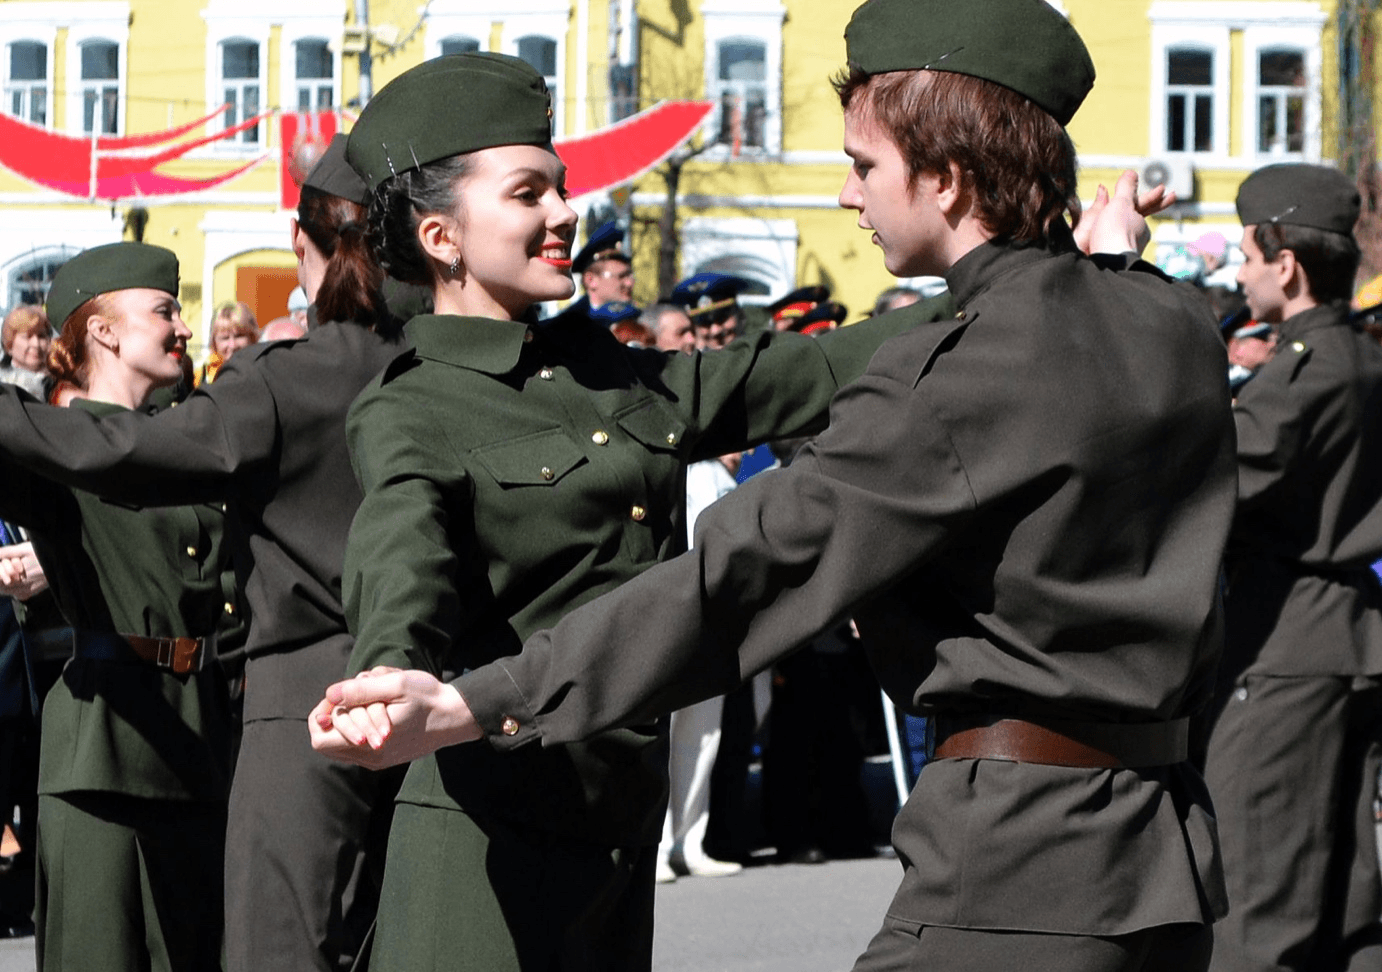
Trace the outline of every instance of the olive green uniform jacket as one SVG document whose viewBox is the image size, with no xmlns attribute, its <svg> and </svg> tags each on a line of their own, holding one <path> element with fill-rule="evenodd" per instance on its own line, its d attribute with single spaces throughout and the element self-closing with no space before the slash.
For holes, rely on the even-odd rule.
<svg viewBox="0 0 1382 972">
<path fill-rule="evenodd" d="M 654 569 L 526 642 L 522 654 L 464 675 L 455 681 L 497 751 L 538 739 L 549 749 L 611 726 L 634 724 L 729 688 L 853 612 L 885 690 L 909 711 L 1116 723 L 1161 723 L 1186 717 L 1205 706 L 1221 648 L 1218 569 L 1235 502 L 1234 439 L 1222 343 L 1202 299 L 1140 263 L 1122 273 L 1061 241 L 1052 249 L 981 244 L 946 274 L 960 316 L 919 327 L 882 347 L 864 376 L 835 397 L 830 426 L 785 469 L 758 475 L 701 516 L 691 552 Z M 945 759 L 929 762 L 893 830 L 905 873 L 889 915 L 914 924 L 1113 936 L 1168 923 L 1209 921 L 1225 911 L 1214 824 L 1203 782 L 1189 762 L 1137 770 L 1078 769 L 994 760 Z"/>
<path fill-rule="evenodd" d="M 1382 391 L 1382 348 L 1368 335 L 1350 326 L 1345 304 L 1320 305 L 1283 322 L 1278 352 L 1241 391 L 1234 406 L 1239 462 L 1239 505 L 1227 552 L 1229 626 L 1226 665 L 1235 672 L 1284 676 L 1341 675 L 1382 675 L 1382 592 L 1370 565 L 1382 558 L 1382 408 L 1374 403 Z"/>
<path fill-rule="evenodd" d="M 0 457 L 5 485 L 0 494 L 0 515 L 29 527 L 55 599 L 74 629 L 154 637 L 206 636 L 215 633 L 227 602 L 221 576 L 229 555 L 224 545 L 224 512 L 220 503 L 153 509 L 108 501 L 86 492 L 64 488 Z M 224 802 L 228 791 L 231 723 L 222 681 L 213 666 L 195 675 L 180 676 L 146 663 L 94 661 L 78 657 L 69 662 L 44 704 L 39 793 L 46 795 L 95 791 L 152 799 Z M 72 406 L 98 416 L 128 412 L 119 405 L 81 401 Z"/>
<path fill-rule="evenodd" d="M 821 426 L 836 387 L 861 373 L 881 340 L 949 307 L 945 300 L 922 304 L 909 314 L 840 330 L 819 341 L 793 334 L 753 335 L 716 352 L 688 355 L 625 347 L 601 327 L 579 319 L 540 325 L 440 316 L 415 317 L 404 329 L 413 345 L 354 403 L 347 432 L 365 498 L 351 532 L 346 571 L 347 608 L 356 640 L 352 671 L 389 663 L 449 676 L 516 651 L 526 636 L 559 620 L 565 612 L 629 580 L 648 567 L 686 548 L 684 474 L 686 464 Z M 498 816 L 564 836 L 626 847 L 657 844 L 665 806 L 666 750 L 663 728 L 651 720 L 585 742 L 503 756 L 483 747 L 454 747 L 412 763 L 398 801 Z"/>
</svg>

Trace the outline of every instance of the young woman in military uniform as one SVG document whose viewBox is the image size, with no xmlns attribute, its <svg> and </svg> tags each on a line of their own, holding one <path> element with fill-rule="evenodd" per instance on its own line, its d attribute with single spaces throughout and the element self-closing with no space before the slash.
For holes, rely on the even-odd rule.
<svg viewBox="0 0 1382 972">
<path fill-rule="evenodd" d="M 1202 298 L 1143 263 L 1082 257 L 1065 216 L 1078 212 L 1075 149 L 1064 129 L 1093 83 L 1093 61 L 1069 21 L 1043 0 L 868 0 L 846 28 L 850 71 L 838 80 L 851 170 L 841 193 L 896 275 L 944 274 L 960 312 L 896 338 L 832 404 L 831 425 L 784 470 L 755 477 L 701 515 L 692 550 L 575 609 L 518 648 L 508 630 L 491 650 L 513 656 L 473 668 L 485 577 L 467 574 L 460 593 L 434 602 L 446 634 L 462 623 L 465 666 L 451 682 L 387 671 L 333 686 L 312 722 L 323 749 L 366 742 L 359 755 L 436 750 L 433 799 L 466 786 L 484 766 L 506 772 L 586 739 L 606 746 L 660 714 L 724 691 L 849 614 L 856 616 L 882 684 L 900 705 L 936 718 L 936 751 L 893 829 L 903 881 L 857 972 L 1189 972 L 1205 968 L 1225 896 L 1205 783 L 1187 759 L 1188 717 L 1206 705 L 1220 648 L 1219 565 L 1235 502 L 1234 436 L 1223 346 Z M 448 506 L 452 536 L 490 536 L 479 498 L 497 490 L 478 461 L 460 485 L 478 502 Z M 455 827 L 432 833 L 436 875 L 422 880 L 424 892 L 470 903 L 439 880 L 463 883 Z M 429 488 L 442 463 L 415 478 L 394 477 L 368 496 L 395 495 L 395 527 L 425 550 L 406 491 Z M 391 580 L 360 568 L 361 649 Z M 382 445 L 368 428 L 390 387 L 362 395 L 351 422 L 357 444 Z M 388 634 L 397 644 L 442 644 L 445 637 L 399 619 Z M 1131 173 L 1104 212 L 1133 216 Z M 380 559 L 399 572 L 385 537 L 362 528 L 351 540 L 371 536 Z M 389 471 L 368 451 L 358 460 L 368 479 Z M 540 887 L 492 859 L 491 873 Z M 559 494 L 546 503 L 590 521 Z M 571 477 L 590 467 L 544 462 Z M 429 365 L 387 374 L 401 384 Z M 519 630 L 556 612 L 524 613 Z M 1129 232 L 1115 252 L 1138 248 Z M 401 440 L 392 456 L 420 448 Z"/>
<path fill-rule="evenodd" d="M 2 459 L 4 488 L 0 493 L 0 516 L 28 527 L 55 598 L 74 630 L 74 655 L 44 703 L 39 778 L 37 956 L 39 968 L 207 971 L 221 965 L 222 881 L 231 724 L 225 687 L 215 662 L 215 635 L 227 598 L 221 582 L 227 554 L 220 504 L 144 509 L 60 486 Z M 154 389 L 178 382 L 190 332 L 179 317 L 177 259 L 168 249 L 121 242 L 87 251 L 65 264 L 55 277 L 47 303 L 49 316 L 65 324 L 48 357 L 52 372 L 85 392 L 71 407 L 98 416 L 140 410 Z"/>
<path fill-rule="evenodd" d="M 392 795 L 390 776 L 324 761 L 313 753 L 302 728 L 303 715 L 343 671 L 351 646 L 339 593 L 345 540 L 360 497 L 347 453 L 344 428 L 347 407 L 365 384 L 401 349 L 380 288 L 381 275 L 365 243 L 365 187 L 344 162 L 344 138 L 335 141 L 305 182 L 293 237 L 305 290 L 314 303 L 308 337 L 247 348 L 226 363 L 215 382 L 155 417 L 122 410 L 115 414 L 52 408 L 0 389 L 0 458 L 24 463 L 54 479 L 125 504 L 225 502 L 250 616 L 245 679 L 243 738 L 230 795 L 226 892 L 227 963 L 232 972 L 334 972 L 349 965 L 373 919 Z"/>
<path fill-rule="evenodd" d="M 350 667 L 360 672 L 383 664 L 443 674 L 470 668 L 512 651 L 533 631 L 684 547 L 684 472 L 686 464 L 821 424 L 836 385 L 860 371 L 884 337 L 910 327 L 922 314 L 843 331 L 831 342 L 767 334 L 712 354 L 691 356 L 623 346 L 601 326 L 569 317 L 534 325 L 534 304 L 571 296 L 570 253 L 577 222 L 563 191 L 564 167 L 551 146 L 549 95 L 541 77 L 522 61 L 492 53 L 438 58 L 401 75 L 375 97 L 351 133 L 347 157 L 374 188 L 370 226 L 390 274 L 432 287 L 437 313 L 412 319 L 404 330 L 413 344 L 356 403 L 348 426 L 356 467 L 366 494 L 348 547 L 346 589 L 357 645 Z M 579 744 L 501 758 L 476 748 L 438 753 L 413 764 L 398 798 L 371 969 L 637 969 L 649 965 L 655 852 L 665 807 L 666 751 L 663 728 L 651 723 Z"/>
</svg>

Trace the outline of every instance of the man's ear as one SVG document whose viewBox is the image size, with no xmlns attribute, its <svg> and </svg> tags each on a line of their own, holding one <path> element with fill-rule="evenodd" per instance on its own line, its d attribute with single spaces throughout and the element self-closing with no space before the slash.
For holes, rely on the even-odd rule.
<svg viewBox="0 0 1382 972">
<path fill-rule="evenodd" d="M 460 227 L 453 217 L 440 214 L 434 214 L 422 218 L 417 228 L 417 238 L 422 249 L 429 257 L 441 264 L 443 268 L 449 268 L 458 260 L 460 251 Z"/>
<path fill-rule="evenodd" d="M 954 161 L 950 161 L 946 172 L 937 175 L 937 205 L 946 216 L 963 215 L 969 204 L 967 187 L 963 172 Z"/>
<path fill-rule="evenodd" d="M 1304 273 L 1293 251 L 1289 249 L 1281 249 L 1272 263 L 1274 273 L 1283 290 L 1289 291 L 1293 281 L 1299 273 L 1301 285 L 1306 285 Z"/>
</svg>

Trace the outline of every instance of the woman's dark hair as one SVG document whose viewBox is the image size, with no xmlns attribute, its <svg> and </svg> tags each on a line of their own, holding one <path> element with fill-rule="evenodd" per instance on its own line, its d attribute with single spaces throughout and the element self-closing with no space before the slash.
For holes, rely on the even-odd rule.
<svg viewBox="0 0 1382 972">
<path fill-rule="evenodd" d="M 1306 226 L 1266 222 L 1255 225 L 1254 238 L 1266 261 L 1274 261 L 1283 249 L 1292 251 L 1298 264 L 1304 270 L 1310 295 L 1317 301 L 1323 303 L 1351 298 L 1360 258 L 1360 249 L 1352 236 Z"/>
<path fill-rule="evenodd" d="M 310 185 L 302 187 L 297 213 L 298 224 L 328 261 L 324 276 L 314 301 L 318 317 L 322 321 L 353 322 L 377 328 L 390 321 L 382 291 L 384 273 L 372 257 L 364 207 L 352 201 L 327 193 Z"/>
<path fill-rule="evenodd" d="M 953 161 L 973 194 L 976 213 L 986 230 L 1000 240 L 1021 243 L 1049 240 L 1052 225 L 1068 211 L 1076 224 L 1082 211 L 1077 193 L 1077 155 L 1066 131 L 1051 115 L 1020 94 L 987 80 L 953 72 L 918 70 L 870 75 L 854 67 L 832 80 L 844 109 L 862 111 L 897 145 L 907 165 L 911 187 L 923 173 L 946 176 Z"/>
<path fill-rule="evenodd" d="M 379 185 L 372 196 L 368 214 L 370 237 L 376 260 L 389 275 L 402 282 L 432 287 L 435 275 L 433 262 L 422 248 L 417 238 L 417 228 L 422 218 L 434 214 L 454 212 L 457 207 L 456 182 L 471 172 L 470 155 L 456 155 L 393 176 Z"/>
</svg>

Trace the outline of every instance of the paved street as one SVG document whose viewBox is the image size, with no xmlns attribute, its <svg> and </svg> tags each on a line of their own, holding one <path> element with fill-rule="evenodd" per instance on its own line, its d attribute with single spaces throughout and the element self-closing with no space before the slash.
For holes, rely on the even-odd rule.
<svg viewBox="0 0 1382 972">
<path fill-rule="evenodd" d="M 845 972 L 881 923 L 883 911 L 900 877 L 900 866 L 893 860 L 831 862 L 820 866 L 757 867 L 725 879 L 685 879 L 657 889 L 654 972 Z M 34 972 L 33 940 L 0 941 L 0 972 Z"/>
<path fill-rule="evenodd" d="M 654 972 L 846 972 L 881 924 L 883 913 L 900 879 L 902 870 L 896 860 L 832 862 L 816 866 L 757 867 L 725 879 L 685 879 L 657 888 Z"/>
</svg>

